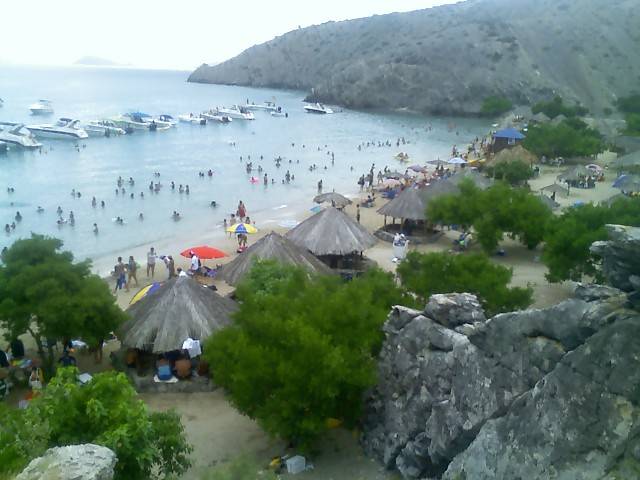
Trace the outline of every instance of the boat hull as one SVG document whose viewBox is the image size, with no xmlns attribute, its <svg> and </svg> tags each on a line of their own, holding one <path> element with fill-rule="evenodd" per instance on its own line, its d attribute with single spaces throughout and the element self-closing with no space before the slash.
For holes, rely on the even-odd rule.
<svg viewBox="0 0 640 480">
<path fill-rule="evenodd" d="M 54 130 L 45 128 L 37 127 L 27 127 L 36 137 L 41 138 L 53 139 L 70 140 L 80 140 L 88 138 L 88 134 L 84 131 L 80 131 L 72 132 L 68 131 Z"/>
</svg>

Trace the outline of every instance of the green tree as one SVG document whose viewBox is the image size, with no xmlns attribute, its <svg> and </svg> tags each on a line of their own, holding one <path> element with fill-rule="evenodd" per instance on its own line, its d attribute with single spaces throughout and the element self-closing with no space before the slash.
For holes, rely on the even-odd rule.
<svg viewBox="0 0 640 480">
<path fill-rule="evenodd" d="M 91 274 L 89 261 L 74 263 L 72 253 L 61 250 L 62 244 L 60 240 L 33 234 L 31 238 L 17 241 L 3 253 L 0 268 L 0 324 L 11 337 L 28 333 L 34 338 L 40 356 L 49 375 L 53 373 L 54 361 L 51 341 L 45 353 L 45 339 L 59 340 L 83 337 L 92 345 L 96 345 L 126 319 L 124 312 L 116 305 L 107 285 L 98 276 Z"/>
<path fill-rule="evenodd" d="M 483 191 L 476 187 L 470 181 L 466 180 L 460 183 L 460 193 L 441 197 L 433 200 L 427 208 L 427 215 L 432 221 L 452 225 L 461 225 L 466 229 L 472 226 L 479 243 L 487 253 L 493 253 L 505 235 L 518 240 L 530 249 L 535 248 L 544 238 L 545 224 L 552 214 L 548 207 L 528 191 L 517 188 L 511 188 L 501 181 Z"/>
<path fill-rule="evenodd" d="M 507 287 L 512 277 L 512 270 L 493 263 L 486 255 L 480 254 L 454 255 L 443 252 L 425 254 L 413 251 L 409 253 L 405 259 L 399 264 L 397 271 L 403 286 L 418 296 L 422 303 L 426 303 L 431 295 L 439 293 L 465 292 L 475 294 L 480 300 L 487 313 L 493 315 L 502 312 L 525 308 L 532 303 L 532 292 L 531 288 Z"/>
<path fill-rule="evenodd" d="M 588 110 L 580 105 L 572 106 L 567 106 L 559 95 L 548 101 L 541 101 L 535 104 L 532 108 L 532 113 L 536 114 L 542 112 L 550 118 L 552 119 L 560 115 L 567 117 L 583 116 L 587 114 Z"/>
<path fill-rule="evenodd" d="M 640 136 L 640 113 L 629 113 L 625 115 L 626 127 L 624 133 L 627 135 L 636 136 Z"/>
<path fill-rule="evenodd" d="M 111 371 L 94 375 L 93 379 L 85 385 L 79 385 L 77 380 L 78 370 L 74 368 L 61 368 L 40 395 L 32 400 L 28 409 L 11 412 L 8 423 L 5 416 L 0 420 L 0 458 L 5 458 L 15 452 L 18 460 L 8 464 L 0 463 L 0 470 L 8 471 L 20 469 L 31 459 L 40 455 L 48 448 L 71 444 L 94 443 L 111 449 L 117 454 L 116 479 L 139 479 L 160 478 L 185 472 L 190 463 L 188 458 L 191 448 L 187 443 L 179 416 L 172 411 L 159 413 L 149 413 L 124 374 Z"/>
<path fill-rule="evenodd" d="M 552 282 L 558 282 L 566 280 L 580 281 L 585 275 L 591 277 L 598 281 L 603 280 L 598 269 L 599 260 L 591 255 L 589 248 L 593 242 L 607 239 L 607 233 L 604 226 L 609 223 L 636 226 L 640 226 L 640 198 L 620 198 L 609 206 L 588 204 L 566 210 L 560 217 L 555 217 L 548 223 L 545 235 L 545 245 L 542 256 L 542 260 L 548 268 L 547 279 Z"/>
<path fill-rule="evenodd" d="M 487 175 L 499 180 L 503 180 L 514 186 L 518 186 L 523 184 L 528 180 L 533 177 L 533 170 L 527 161 L 519 160 L 515 160 L 510 162 L 503 161 L 491 166 L 484 168 Z"/>
<path fill-rule="evenodd" d="M 549 123 L 530 126 L 523 144 L 523 147 L 539 156 L 543 155 L 553 158 L 560 156 L 565 157 L 588 156 L 599 153 L 605 149 L 601 134 L 596 130 L 588 127 L 578 119 L 569 119 L 556 125 Z"/>
<path fill-rule="evenodd" d="M 617 102 L 617 107 L 621 112 L 630 113 L 640 113 L 640 94 L 633 94 L 628 96 L 619 98 Z"/>
<path fill-rule="evenodd" d="M 257 262 L 237 292 L 241 302 L 233 325 L 212 336 L 206 343 L 204 354 L 211 365 L 214 380 L 228 391 L 232 403 L 243 413 L 257 420 L 264 429 L 271 434 L 291 441 L 301 448 L 310 448 L 317 437 L 325 431 L 327 418 L 339 418 L 351 427 L 360 416 L 363 391 L 375 384 L 375 357 L 382 343 L 381 327 L 392 305 L 408 301 L 389 274 L 374 270 L 346 284 L 336 276 L 309 277 L 305 271 L 271 262 Z"/>
<path fill-rule="evenodd" d="M 496 96 L 491 96 L 486 98 L 485 98 L 481 107 L 481 114 L 487 116 L 496 116 L 504 113 L 508 111 L 513 107 L 512 102 L 508 99 L 504 97 Z"/>
</svg>

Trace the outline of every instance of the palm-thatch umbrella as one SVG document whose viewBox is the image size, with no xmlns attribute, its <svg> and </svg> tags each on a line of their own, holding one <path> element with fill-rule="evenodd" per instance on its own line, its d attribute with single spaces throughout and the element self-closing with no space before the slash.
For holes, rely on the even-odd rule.
<svg viewBox="0 0 640 480">
<path fill-rule="evenodd" d="M 515 147 L 501 150 L 491 159 L 485 165 L 495 165 L 499 163 L 511 163 L 517 161 L 522 161 L 529 165 L 532 165 L 537 162 L 537 157 L 520 145 L 516 145 Z"/>
<path fill-rule="evenodd" d="M 455 185 L 457 185 L 465 179 L 471 180 L 478 189 L 484 190 L 488 188 L 493 184 L 493 180 L 487 177 L 475 170 L 469 169 L 461 170 L 447 179 Z"/>
<path fill-rule="evenodd" d="M 143 298 L 129 308 L 127 312 L 131 318 L 120 329 L 120 338 L 124 346 L 157 353 L 161 353 L 181 349 L 184 341 L 188 338 L 203 341 L 216 331 L 231 323 L 230 315 L 236 310 L 236 303 L 201 285 L 189 277 L 177 277 L 166 282 L 154 293 Z"/>
<path fill-rule="evenodd" d="M 319 204 L 326 202 L 330 203 L 334 206 L 341 208 L 351 204 L 353 202 L 346 197 L 338 193 L 334 192 L 329 192 L 318 195 L 314 197 L 313 201 Z"/>
<path fill-rule="evenodd" d="M 561 205 L 551 198 L 543 194 L 542 194 L 538 196 L 538 197 L 542 203 L 548 207 L 552 210 L 556 210 Z"/>
<path fill-rule="evenodd" d="M 391 179 L 402 180 L 410 178 L 409 176 L 403 173 L 396 171 L 391 171 L 383 174 L 383 177 L 387 179 Z"/>
<path fill-rule="evenodd" d="M 342 256 L 364 251 L 376 243 L 376 238 L 360 225 L 343 212 L 333 207 L 329 207 L 305 220 L 286 234 L 286 238 L 300 247 L 308 250 L 316 256 L 334 255 Z"/>
<path fill-rule="evenodd" d="M 561 181 L 578 181 L 586 177 L 593 175 L 593 172 L 583 165 L 576 165 L 558 175 L 557 179 Z"/>
<path fill-rule="evenodd" d="M 536 123 L 546 123 L 550 121 L 550 119 L 547 115 L 542 112 L 538 112 L 537 114 L 533 115 L 530 119 L 531 122 Z"/>
<path fill-rule="evenodd" d="M 394 198 L 376 211 L 385 216 L 389 216 L 395 218 L 414 220 L 425 220 L 426 216 L 425 211 L 425 202 L 420 190 L 412 187 L 413 188 L 407 188 Z"/>
<path fill-rule="evenodd" d="M 640 166 L 640 150 L 620 157 L 612 162 L 612 166 L 621 169 L 632 167 L 636 167 Z"/>
<path fill-rule="evenodd" d="M 565 187 L 559 184 L 554 183 L 554 184 L 549 185 L 542 188 L 539 190 L 558 194 L 565 196 L 568 196 L 569 192 L 569 190 Z"/>
<path fill-rule="evenodd" d="M 303 268 L 312 273 L 319 274 L 326 274 L 331 273 L 330 269 L 313 255 L 306 250 L 299 247 L 289 240 L 277 233 L 272 232 L 267 235 L 251 246 L 227 265 L 223 266 L 221 278 L 231 285 L 237 285 L 249 271 L 254 263 L 257 259 L 266 260 L 275 260 L 282 264 L 298 266 Z"/>
</svg>

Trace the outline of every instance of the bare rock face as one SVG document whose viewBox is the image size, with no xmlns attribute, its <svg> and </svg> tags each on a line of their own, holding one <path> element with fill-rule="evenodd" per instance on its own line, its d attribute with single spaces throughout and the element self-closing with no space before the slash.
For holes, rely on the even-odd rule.
<svg viewBox="0 0 640 480">
<path fill-rule="evenodd" d="M 41 457 L 32 460 L 22 473 L 17 476 L 15 480 L 112 480 L 114 476 L 114 467 L 117 461 L 115 453 L 108 448 L 92 444 L 70 446 L 51 448 Z"/>
<path fill-rule="evenodd" d="M 487 479 L 492 478 L 584 478 L 579 476 L 555 477 L 548 472 L 571 472 L 598 453 L 598 462 L 610 470 L 622 451 L 640 452 L 632 443 L 640 412 L 640 370 L 630 373 L 627 386 L 622 375 L 626 368 L 640 368 L 640 314 L 627 308 L 627 295 L 613 288 L 581 286 L 577 296 L 553 307 L 501 314 L 487 320 L 476 298 L 467 293 L 433 297 L 423 312 L 395 307 L 385 326 L 386 339 L 379 360 L 379 382 L 368 398 L 363 436 L 364 449 L 388 468 L 399 471 L 405 478 Z M 608 451 L 605 442 L 612 442 L 615 448 Z"/>
<path fill-rule="evenodd" d="M 608 241 L 595 242 L 591 247 L 591 251 L 602 258 L 602 270 L 608 282 L 615 287 L 628 292 L 640 290 L 640 228 L 620 225 L 606 225 L 609 237 Z"/>
</svg>

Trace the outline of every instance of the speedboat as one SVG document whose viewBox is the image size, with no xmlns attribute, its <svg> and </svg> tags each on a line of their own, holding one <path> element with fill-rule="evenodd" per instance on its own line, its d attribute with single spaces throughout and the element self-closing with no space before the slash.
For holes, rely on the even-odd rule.
<svg viewBox="0 0 640 480">
<path fill-rule="evenodd" d="M 333 110 L 327 107 L 320 103 L 314 103 L 316 104 L 305 105 L 304 108 L 307 113 L 324 114 L 330 114 L 334 113 Z"/>
<path fill-rule="evenodd" d="M 245 107 L 235 105 L 229 108 L 224 107 L 220 107 L 216 109 L 219 115 L 227 116 L 233 119 L 246 120 L 254 120 L 255 118 L 254 114 L 246 109 Z"/>
<path fill-rule="evenodd" d="M 191 114 L 183 114 L 178 116 L 178 118 L 180 122 L 189 123 L 197 125 L 206 125 L 207 121 L 207 119 L 202 115 L 194 115 L 190 113 Z"/>
<path fill-rule="evenodd" d="M 158 125 L 160 127 L 173 127 L 177 125 L 177 121 L 170 115 L 166 114 L 163 114 L 156 118 L 152 117 L 151 116 L 150 121 L 155 121 Z"/>
<path fill-rule="evenodd" d="M 134 112 L 121 115 L 111 118 L 110 121 L 116 126 L 122 128 L 126 131 L 139 130 L 151 130 L 151 124 L 147 121 L 147 117 L 143 117 L 140 113 Z"/>
<path fill-rule="evenodd" d="M 87 133 L 91 137 L 108 137 L 126 134 L 126 130 L 117 126 L 113 121 L 107 120 L 100 121 L 91 121 L 86 123 L 81 126 Z"/>
<path fill-rule="evenodd" d="M 16 146 L 28 149 L 33 149 L 42 147 L 42 144 L 37 141 L 32 133 L 22 124 L 18 123 L 0 122 L 0 140 L 12 146 Z"/>
<path fill-rule="evenodd" d="M 269 112 L 271 111 L 275 111 L 280 107 L 276 107 L 275 102 L 266 101 L 265 102 L 261 104 L 248 103 L 243 107 L 246 109 L 252 111 L 265 111 Z"/>
<path fill-rule="evenodd" d="M 228 123 L 232 122 L 232 118 L 230 116 L 221 114 L 216 110 L 209 110 L 208 112 L 204 112 L 200 115 L 207 120 L 213 122 L 224 123 Z"/>
<path fill-rule="evenodd" d="M 281 107 L 277 107 L 277 109 L 273 111 L 270 111 L 270 115 L 274 117 L 288 117 L 288 114 L 283 111 Z"/>
<path fill-rule="evenodd" d="M 53 114 L 54 112 L 52 104 L 49 100 L 45 100 L 41 99 L 28 107 L 33 115 L 46 115 Z"/>
<path fill-rule="evenodd" d="M 59 139 L 71 139 L 75 140 L 88 138 L 87 132 L 81 128 L 79 120 L 75 120 L 67 118 L 61 118 L 54 124 L 31 125 L 26 127 L 28 129 L 37 137 Z"/>
</svg>

